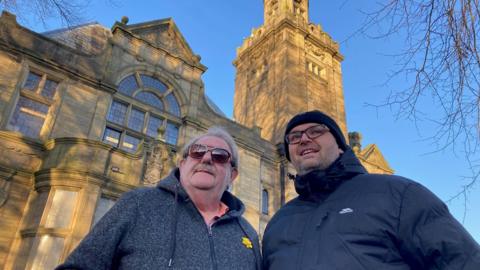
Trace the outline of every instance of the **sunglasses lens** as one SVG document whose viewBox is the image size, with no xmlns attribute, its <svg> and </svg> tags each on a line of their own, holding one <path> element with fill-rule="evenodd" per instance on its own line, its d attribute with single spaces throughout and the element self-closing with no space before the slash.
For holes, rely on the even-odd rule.
<svg viewBox="0 0 480 270">
<path fill-rule="evenodd" d="M 218 149 L 212 149 L 212 160 L 217 163 L 225 163 L 229 160 L 230 156 L 230 154 L 225 150 L 216 148 Z"/>
<path fill-rule="evenodd" d="M 190 147 L 189 152 L 190 157 L 194 158 L 195 159 L 200 159 L 207 153 L 208 149 L 201 145 L 195 144 Z"/>
<path fill-rule="evenodd" d="M 218 163 L 227 163 L 230 157 L 230 153 L 226 150 L 219 148 L 214 148 L 209 150 L 208 146 L 197 144 L 193 144 L 190 148 L 188 153 L 191 158 L 196 159 L 202 159 L 205 154 L 209 151 L 211 151 L 211 157 L 213 162 Z"/>
</svg>

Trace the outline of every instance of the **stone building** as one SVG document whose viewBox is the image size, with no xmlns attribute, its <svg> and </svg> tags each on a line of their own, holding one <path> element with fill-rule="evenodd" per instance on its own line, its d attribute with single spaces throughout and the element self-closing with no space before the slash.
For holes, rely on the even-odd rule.
<svg viewBox="0 0 480 270">
<path fill-rule="evenodd" d="M 231 189 L 246 205 L 246 217 L 261 234 L 268 220 L 281 205 L 296 195 L 287 175 L 296 173 L 285 158 L 281 143 L 285 123 L 292 115 L 305 110 L 320 109 L 335 118 L 346 132 L 341 66 L 342 57 L 337 43 L 317 25 L 310 23 L 308 17 L 308 0 L 264 0 L 264 24 L 253 31 L 237 51 L 234 108 L 234 120 L 227 118 L 205 94 L 202 75 L 206 70 L 171 18 L 129 25 L 126 20 L 115 23 L 111 29 L 94 23 L 46 33 L 36 33 L 18 24 L 14 15 L 4 12 L 0 19 L 0 269 L 50 269 L 64 259 L 96 222 L 123 193 L 136 187 L 153 185 L 175 165 L 178 151 L 187 140 L 214 125 L 223 126 L 233 135 L 240 148 L 239 176 Z M 393 173 L 375 144 L 362 149 L 359 133 L 351 133 L 350 140 L 361 161 L 372 172 Z"/>
</svg>

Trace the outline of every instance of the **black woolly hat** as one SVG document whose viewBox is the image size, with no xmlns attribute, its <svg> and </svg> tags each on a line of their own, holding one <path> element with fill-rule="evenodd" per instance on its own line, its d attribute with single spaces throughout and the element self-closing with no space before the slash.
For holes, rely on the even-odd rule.
<svg viewBox="0 0 480 270">
<path fill-rule="evenodd" d="M 309 123 L 317 123 L 326 125 L 329 128 L 330 132 L 334 137 L 340 149 L 345 150 L 347 149 L 347 144 L 344 136 L 340 128 L 337 124 L 332 118 L 325 114 L 317 110 L 313 110 L 315 111 L 310 111 L 298 114 L 291 119 L 287 125 L 286 129 L 285 134 L 286 135 L 295 127 L 302 124 Z M 284 144 L 286 157 L 290 162 L 290 157 L 287 143 L 284 136 Z"/>
</svg>

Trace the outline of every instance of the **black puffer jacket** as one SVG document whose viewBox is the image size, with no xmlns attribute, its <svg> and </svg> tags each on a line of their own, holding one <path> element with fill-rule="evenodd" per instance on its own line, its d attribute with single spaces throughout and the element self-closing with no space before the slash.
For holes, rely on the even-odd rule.
<svg viewBox="0 0 480 270">
<path fill-rule="evenodd" d="M 303 269 L 344 269 L 348 270 L 363 269 L 467 269 L 476 270 L 480 269 L 480 247 L 455 219 L 450 214 L 446 206 L 433 194 L 420 184 L 399 176 L 368 174 L 349 148 L 344 154 L 325 171 L 315 171 L 296 179 L 295 186 L 299 196 L 282 207 L 274 216 L 267 227 L 263 239 L 264 269 L 283 270 Z"/>
</svg>

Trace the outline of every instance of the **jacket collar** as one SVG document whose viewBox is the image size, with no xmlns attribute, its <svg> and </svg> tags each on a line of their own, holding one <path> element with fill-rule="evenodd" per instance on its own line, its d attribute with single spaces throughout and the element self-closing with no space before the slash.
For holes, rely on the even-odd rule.
<svg viewBox="0 0 480 270">
<path fill-rule="evenodd" d="M 349 146 L 342 155 L 336 160 L 325 170 L 315 170 L 303 175 L 297 175 L 295 178 L 295 188 L 301 199 L 312 200 L 316 201 L 321 200 L 327 195 L 334 191 L 339 185 L 345 181 L 350 179 L 359 174 L 363 174 L 367 173 L 366 169 L 361 164 Z"/>
<path fill-rule="evenodd" d="M 185 201 L 185 202 L 190 200 L 189 196 L 179 181 L 180 177 L 180 172 L 178 168 L 174 168 L 167 177 L 163 179 L 157 184 L 157 188 L 158 188 L 173 194 L 173 195 L 177 194 L 179 201 Z M 240 216 L 244 213 L 245 209 L 244 205 L 241 201 L 228 191 L 225 191 L 222 195 L 221 200 L 228 208 L 229 210 L 227 214 L 234 217 Z"/>
</svg>

